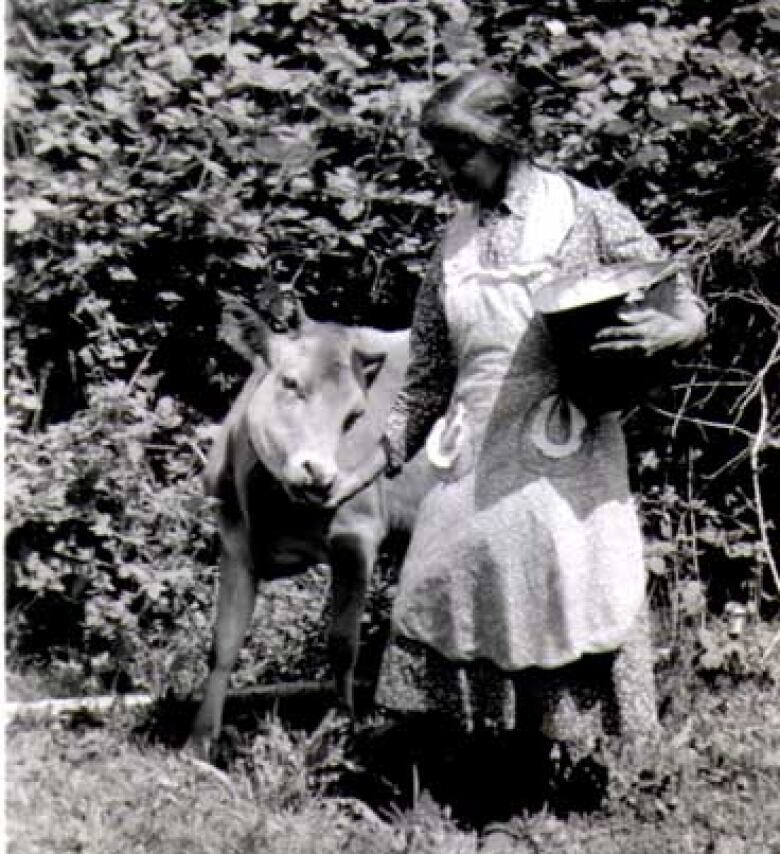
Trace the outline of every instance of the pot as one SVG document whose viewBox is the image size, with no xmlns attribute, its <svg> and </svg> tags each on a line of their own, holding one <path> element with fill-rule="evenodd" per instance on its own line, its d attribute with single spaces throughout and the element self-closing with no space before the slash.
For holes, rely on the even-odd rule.
<svg viewBox="0 0 780 854">
<path fill-rule="evenodd" d="M 619 311 L 626 306 L 639 307 L 647 306 L 671 313 L 673 309 L 675 278 L 680 269 L 676 262 L 662 261 L 611 265 L 556 278 L 541 288 L 534 299 L 534 308 L 542 317 L 551 340 L 559 372 L 561 391 L 588 416 L 597 416 L 606 412 L 625 410 L 638 403 L 668 375 L 671 362 L 669 355 L 661 353 L 651 356 L 622 352 L 595 354 L 589 352 L 598 332 L 606 327 L 620 325 Z"/>
</svg>

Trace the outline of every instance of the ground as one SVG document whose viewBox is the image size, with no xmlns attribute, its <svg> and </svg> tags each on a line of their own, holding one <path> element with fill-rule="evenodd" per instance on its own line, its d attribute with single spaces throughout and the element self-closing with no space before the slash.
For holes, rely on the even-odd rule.
<svg viewBox="0 0 780 854">
<path fill-rule="evenodd" d="M 110 854 L 114 852 L 256 854 L 391 854 L 475 854 L 479 835 L 464 817 L 464 798 L 451 797 L 460 780 L 474 792 L 498 791 L 502 784 L 489 773 L 499 755 L 476 747 L 484 765 L 470 781 L 454 772 L 448 786 L 437 785 L 420 747 L 432 748 L 436 739 L 414 738 L 410 728 L 389 727 L 370 717 L 351 735 L 335 717 L 301 730 L 278 710 L 241 733 L 236 733 L 225 771 L 196 761 L 155 738 L 148 713 L 116 714 L 100 721 L 83 715 L 46 722 L 9 722 L 6 731 L 6 807 L 8 854 Z M 567 786 L 577 785 L 581 800 L 553 788 L 519 820 L 541 854 L 585 854 L 780 854 L 780 683 L 776 666 L 703 674 L 679 665 L 659 671 L 665 741 L 640 773 L 608 757 L 608 777 L 596 762 L 594 775 L 568 773 Z M 394 786 L 370 766 L 383 752 L 366 748 L 384 744 L 397 758 L 408 757 L 408 786 Z M 535 772 L 531 765 L 520 763 L 527 779 Z M 18 692 L 20 680 L 9 679 L 12 692 Z"/>
</svg>

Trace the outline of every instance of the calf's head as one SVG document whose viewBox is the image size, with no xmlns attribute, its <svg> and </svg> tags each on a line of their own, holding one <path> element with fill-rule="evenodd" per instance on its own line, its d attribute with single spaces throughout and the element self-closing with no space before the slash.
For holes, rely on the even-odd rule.
<svg viewBox="0 0 780 854">
<path fill-rule="evenodd" d="M 384 364 L 385 353 L 366 353 L 356 344 L 354 330 L 333 324 L 312 322 L 298 308 L 294 324 L 285 331 L 274 331 L 258 316 L 246 315 L 242 324 L 245 338 L 259 358 L 257 369 L 262 376 L 247 404 L 246 417 L 250 441 L 259 459 L 293 499 L 326 498 L 336 479 L 340 444 L 344 436 L 363 415 L 367 404 L 367 391 Z"/>
</svg>

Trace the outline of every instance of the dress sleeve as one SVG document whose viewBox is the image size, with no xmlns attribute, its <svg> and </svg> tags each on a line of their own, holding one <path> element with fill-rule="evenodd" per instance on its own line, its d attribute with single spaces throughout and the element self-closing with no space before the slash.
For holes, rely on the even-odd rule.
<svg viewBox="0 0 780 854">
<path fill-rule="evenodd" d="M 591 195 L 591 210 L 595 223 L 600 259 L 606 264 L 636 261 L 654 261 L 663 259 L 667 254 L 654 237 L 649 234 L 631 210 L 617 200 L 610 191 L 593 191 Z"/>
<path fill-rule="evenodd" d="M 606 264 L 636 261 L 651 261 L 660 260 L 668 256 L 655 237 L 648 233 L 633 212 L 620 202 L 608 191 L 593 191 L 591 198 L 591 209 L 595 222 L 600 260 Z M 695 293 L 690 275 L 682 270 L 674 277 L 673 314 L 690 327 L 690 345 L 704 337 L 706 329 L 706 303 Z"/>
<path fill-rule="evenodd" d="M 442 271 L 441 253 L 437 250 L 417 294 L 410 333 L 410 360 L 403 385 L 388 415 L 383 442 L 388 458 L 388 474 L 393 474 L 421 448 L 430 429 L 438 417 L 444 413 L 451 397 L 456 371 L 445 316 L 439 294 Z"/>
</svg>

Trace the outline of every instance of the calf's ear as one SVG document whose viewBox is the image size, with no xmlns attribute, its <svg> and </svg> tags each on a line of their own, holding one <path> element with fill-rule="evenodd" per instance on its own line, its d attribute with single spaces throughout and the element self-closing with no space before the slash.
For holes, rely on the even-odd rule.
<svg viewBox="0 0 780 854">
<path fill-rule="evenodd" d="M 233 350 L 253 364 L 259 355 L 267 364 L 270 356 L 270 341 L 273 333 L 261 315 L 235 296 L 222 293 L 223 313 L 219 330 L 219 335 Z"/>
<path fill-rule="evenodd" d="M 296 294 L 292 290 L 276 291 L 260 308 L 263 319 L 272 330 L 277 333 L 297 334 L 308 321 L 302 303 Z"/>
<path fill-rule="evenodd" d="M 387 356 L 385 352 L 370 353 L 356 349 L 353 352 L 353 361 L 357 374 L 362 377 L 365 383 L 365 387 L 368 388 L 372 385 L 385 363 Z"/>
</svg>

